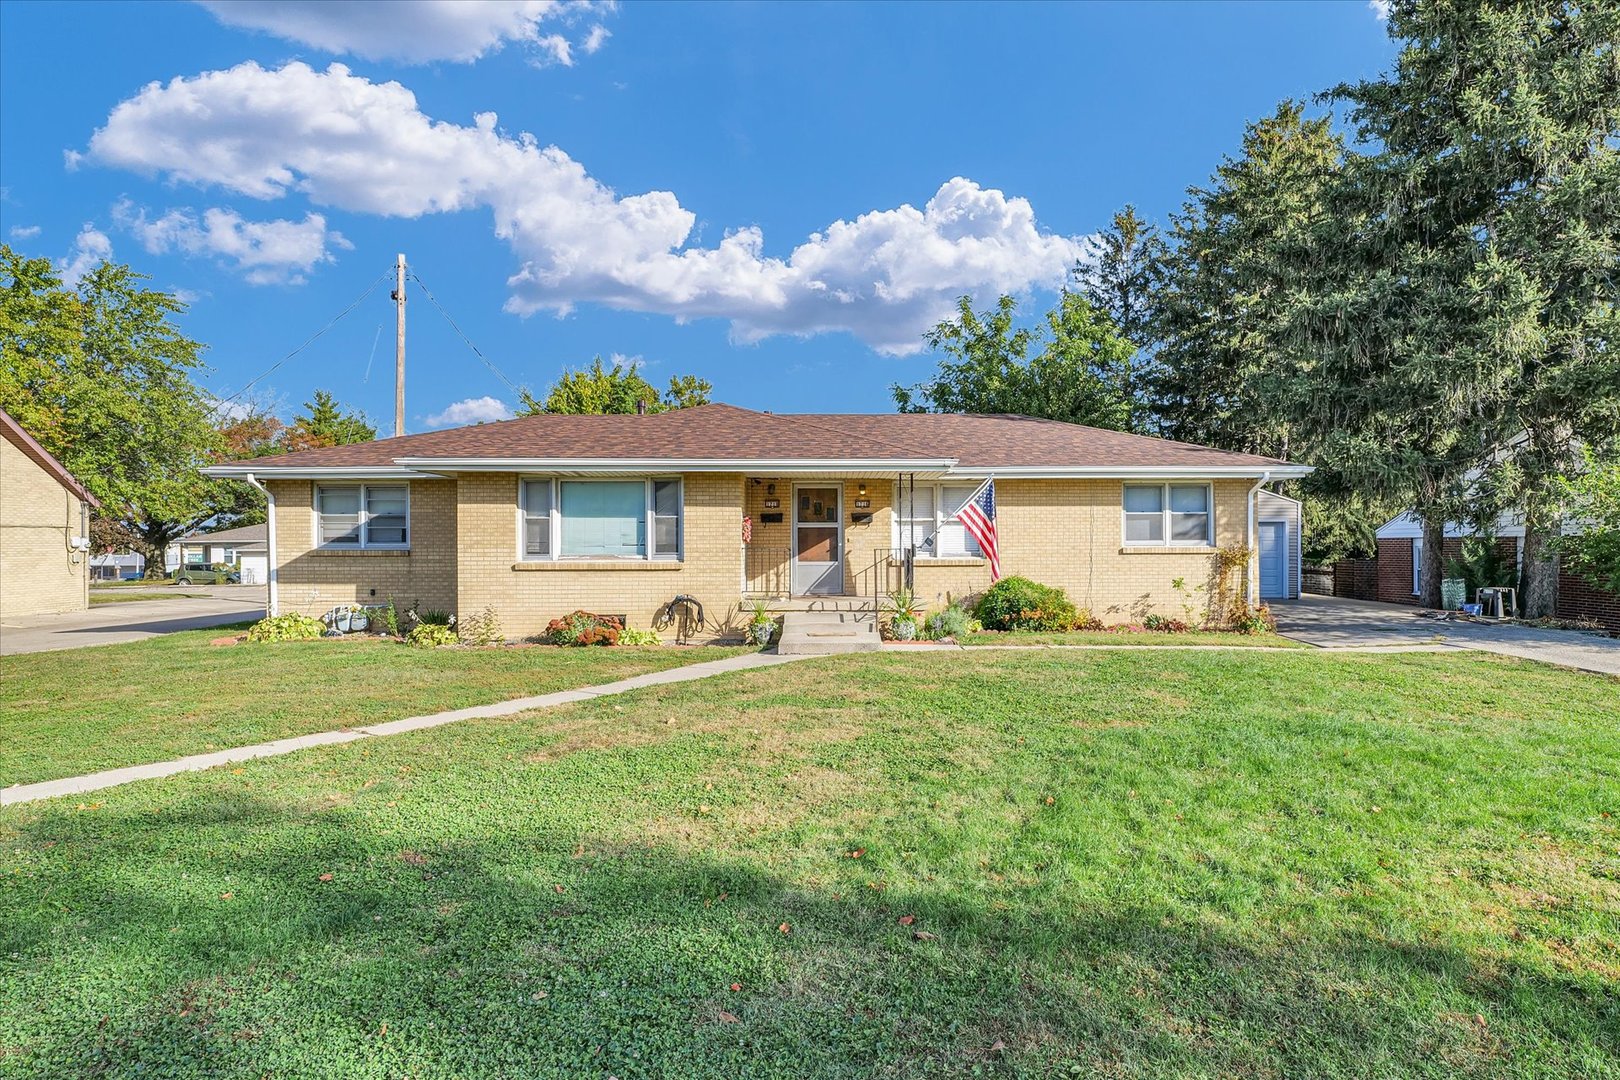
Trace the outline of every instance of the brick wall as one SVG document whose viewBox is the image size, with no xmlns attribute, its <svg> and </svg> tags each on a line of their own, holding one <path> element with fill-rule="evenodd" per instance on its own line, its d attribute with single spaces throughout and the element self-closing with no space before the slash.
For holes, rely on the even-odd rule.
<svg viewBox="0 0 1620 1080">
<path fill-rule="evenodd" d="M 312 483 L 275 480 L 281 609 L 320 614 L 338 603 L 414 601 L 467 615 L 494 606 L 509 637 L 534 635 L 551 619 L 575 609 L 627 614 L 632 625 L 644 628 L 675 594 L 695 595 L 716 625 L 736 625 L 744 604 L 741 517 L 747 512 L 754 520 L 751 572 L 791 550 L 794 480 L 693 473 L 685 477 L 682 561 L 522 562 L 518 547 L 518 477 L 494 474 L 467 474 L 455 480 L 412 481 L 412 551 L 324 553 L 313 549 Z M 1072 599 L 1108 624 L 1139 621 L 1149 610 L 1180 617 L 1182 602 L 1170 582 L 1183 577 L 1189 590 L 1209 583 L 1216 561 L 1209 549 L 1122 547 L 1122 483 L 1116 480 L 1006 481 L 996 483 L 1003 571 L 1065 588 Z M 846 595 L 872 591 L 865 579 L 877 551 L 893 546 L 894 488 L 891 479 L 873 479 L 862 497 L 859 480 L 826 480 L 824 486 L 843 486 Z M 918 560 L 915 580 L 921 602 L 931 608 L 981 592 L 991 584 L 984 559 Z M 1246 543 L 1248 481 L 1233 480 L 1214 483 L 1215 538 L 1221 548 Z M 767 525 L 761 520 L 765 512 L 782 513 L 782 523 Z M 872 514 L 870 523 L 850 522 L 855 512 Z M 765 511 L 766 498 L 779 500 L 776 510 Z M 859 497 L 871 505 L 857 511 Z"/>
<path fill-rule="evenodd" d="M 1379 600 L 1379 579 L 1380 563 L 1378 559 L 1342 559 L 1335 563 L 1332 569 L 1332 596 L 1364 600 Z"/>
<path fill-rule="evenodd" d="M 1383 539 L 1378 541 L 1377 572 L 1377 595 L 1369 598 L 1386 602 L 1417 605 L 1419 600 L 1412 592 L 1412 556 L 1414 541 L 1408 539 Z M 1450 561 L 1462 557 L 1463 538 L 1449 537 L 1443 540 L 1441 566 L 1443 576 L 1447 574 Z M 1510 564 L 1516 564 L 1518 539 L 1511 537 L 1498 537 L 1495 542 L 1500 555 Z"/>
<path fill-rule="evenodd" d="M 88 605 L 88 555 L 69 549 L 70 538 L 83 535 L 82 502 L 8 440 L 0 438 L 0 619 L 86 609 Z"/>
<path fill-rule="evenodd" d="M 1565 570 L 1560 570 L 1556 613 L 1560 618 L 1587 620 L 1598 622 L 1611 632 L 1620 633 L 1620 595 L 1604 591 Z"/>
</svg>

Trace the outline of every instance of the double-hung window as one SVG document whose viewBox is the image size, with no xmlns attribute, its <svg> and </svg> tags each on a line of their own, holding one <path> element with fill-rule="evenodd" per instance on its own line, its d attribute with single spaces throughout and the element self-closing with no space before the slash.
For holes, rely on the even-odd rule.
<svg viewBox="0 0 1620 1080">
<path fill-rule="evenodd" d="M 951 485 L 897 485 L 894 546 L 901 549 L 914 545 L 919 558 L 975 558 L 983 556 L 978 543 L 955 516 L 978 490 L 979 484 Z"/>
<path fill-rule="evenodd" d="M 384 548 L 402 549 L 409 546 L 409 498 L 407 485 L 336 484 L 316 487 L 316 541 L 318 547 L 343 549 Z"/>
<path fill-rule="evenodd" d="M 1211 487 L 1206 484 L 1126 484 L 1123 491 L 1124 543 L 1128 546 L 1211 546 L 1213 536 Z"/>
<path fill-rule="evenodd" d="M 682 539 L 682 488 L 680 479 L 614 480 L 525 479 L 520 484 L 521 558 L 530 561 L 578 559 L 639 559 L 672 560 L 680 558 Z"/>
</svg>

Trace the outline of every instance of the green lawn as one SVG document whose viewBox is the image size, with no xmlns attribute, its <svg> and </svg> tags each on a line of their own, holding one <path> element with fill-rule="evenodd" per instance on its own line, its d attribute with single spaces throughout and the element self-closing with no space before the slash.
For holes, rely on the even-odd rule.
<svg viewBox="0 0 1620 1080">
<path fill-rule="evenodd" d="M 1613 1077 L 1620 1074 L 1620 816 L 1620 682 L 1481 654 L 1331 655 L 1149 651 L 920 653 L 832 657 L 508 718 L 323 749 L 0 813 L 0 1075 L 367 1077 L 1438 1077 Z"/>
<path fill-rule="evenodd" d="M 966 646 L 987 645 L 1105 645 L 1160 646 L 1213 645 L 1250 648 L 1310 648 L 1307 644 L 1272 633 L 1244 634 L 1214 631 L 1189 631 L 1180 633 L 1096 630 L 1092 631 L 1046 632 L 1031 631 L 983 632 L 967 635 L 960 643 Z"/>
<path fill-rule="evenodd" d="M 286 737 L 580 687 L 737 653 L 740 649 L 692 648 L 421 650 L 376 638 L 260 645 L 210 646 L 209 641 L 242 629 L 225 626 L 82 651 L 76 649 L 0 658 L 0 786 L 62 777 Z"/>
</svg>

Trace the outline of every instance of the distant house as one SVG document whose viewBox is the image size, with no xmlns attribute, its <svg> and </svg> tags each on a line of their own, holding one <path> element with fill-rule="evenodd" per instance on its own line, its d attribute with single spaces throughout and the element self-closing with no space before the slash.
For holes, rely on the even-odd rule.
<svg viewBox="0 0 1620 1080">
<path fill-rule="evenodd" d="M 88 606 L 89 511 L 99 504 L 87 489 L 10 416 L 0 409 L 0 620 L 84 609 Z"/>
<path fill-rule="evenodd" d="M 340 604 L 388 602 L 469 614 L 493 607 L 509 635 L 530 635 L 574 609 L 624 615 L 644 627 L 677 596 L 694 598 L 718 628 L 754 599 L 779 608 L 826 606 L 868 611 L 903 583 L 930 609 L 981 593 L 992 584 L 989 560 L 954 515 L 993 477 L 1001 570 L 1065 588 L 1074 602 L 1108 624 L 1182 613 L 1181 592 L 1212 581 L 1223 550 L 1260 549 L 1237 586 L 1248 599 L 1298 594 L 1298 504 L 1256 497 L 1265 483 L 1306 476 L 1310 468 L 1274 459 L 1022 416 L 927 414 L 774 414 L 714 404 L 647 415 L 543 415 L 226 464 L 204 470 L 210 476 L 254 479 L 269 490 L 271 609 L 321 614 Z"/>
<path fill-rule="evenodd" d="M 1418 604 L 1422 586 L 1423 531 L 1420 520 L 1410 511 L 1395 516 L 1376 531 L 1377 557 L 1373 562 L 1373 573 L 1361 575 L 1356 586 L 1335 586 L 1339 595 L 1404 604 Z M 1596 622 L 1613 632 L 1620 632 L 1620 595 L 1609 593 L 1562 569 L 1559 574 L 1555 613 L 1558 618 Z M 1524 526 L 1516 516 L 1503 514 L 1491 530 L 1500 556 L 1523 570 Z M 1462 554 L 1464 540 L 1477 534 L 1472 527 L 1453 522 L 1444 526 L 1441 567 Z M 1343 576 L 1346 582 L 1357 580 L 1347 573 Z M 1567 531 L 1578 532 L 1579 525 L 1571 525 Z M 1335 581 L 1341 577 L 1336 567 Z"/>
<path fill-rule="evenodd" d="M 139 579 L 144 573 L 145 559 L 142 554 L 131 552 L 105 552 L 92 556 L 90 563 L 91 581 L 114 581 Z"/>
<path fill-rule="evenodd" d="M 222 564 L 236 566 L 240 570 L 242 584 L 266 585 L 268 578 L 268 529 L 265 523 L 228 529 L 187 534 L 171 545 L 166 553 L 166 569 L 171 573 L 183 567 L 209 567 Z"/>
</svg>

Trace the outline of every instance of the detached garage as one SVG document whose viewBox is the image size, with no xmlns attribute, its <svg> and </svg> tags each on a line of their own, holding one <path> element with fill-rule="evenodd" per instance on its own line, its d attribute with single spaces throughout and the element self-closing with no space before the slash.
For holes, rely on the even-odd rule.
<svg viewBox="0 0 1620 1080">
<path fill-rule="evenodd" d="M 1302 575 L 1302 503 L 1271 491 L 1257 491 L 1255 508 L 1260 596 L 1262 600 L 1296 599 L 1300 596 Z"/>
</svg>

